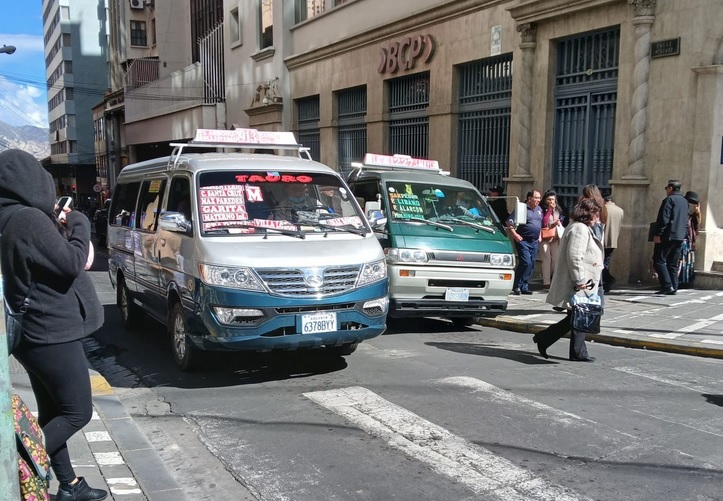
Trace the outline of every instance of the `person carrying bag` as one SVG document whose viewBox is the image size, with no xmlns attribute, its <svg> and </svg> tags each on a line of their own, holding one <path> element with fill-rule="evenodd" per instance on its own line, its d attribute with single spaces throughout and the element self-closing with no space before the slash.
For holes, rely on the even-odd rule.
<svg viewBox="0 0 723 501">
<path fill-rule="evenodd" d="M 600 296 L 596 294 L 589 294 L 585 291 L 584 296 L 577 293 L 571 297 L 571 303 L 572 307 L 571 316 L 571 329 L 582 332 L 596 334 L 600 332 L 600 323 L 603 312 L 602 302 Z"/>
<path fill-rule="evenodd" d="M 573 361 L 592 362 L 596 359 L 588 354 L 585 342 L 586 333 L 597 324 L 599 331 L 599 318 L 602 314 L 602 306 L 598 293 L 603 266 L 604 255 L 603 242 L 593 233 L 593 226 L 599 221 L 600 207 L 593 199 L 582 199 L 570 214 L 572 222 L 565 230 L 560 245 L 558 261 L 546 302 L 567 311 L 566 316 L 559 322 L 550 326 L 532 337 L 541 355 L 548 359 L 546 349 L 570 331 L 569 359 Z M 573 317 L 576 305 L 600 306 L 593 309 L 593 314 L 588 307 L 578 307 L 579 312 Z M 597 320 L 587 322 L 599 312 Z"/>
</svg>

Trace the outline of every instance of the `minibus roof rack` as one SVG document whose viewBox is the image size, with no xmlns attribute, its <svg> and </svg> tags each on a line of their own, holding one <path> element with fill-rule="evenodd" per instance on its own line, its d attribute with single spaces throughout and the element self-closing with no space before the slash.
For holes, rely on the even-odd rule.
<svg viewBox="0 0 723 501">
<path fill-rule="evenodd" d="M 361 163 L 352 163 L 352 166 L 361 170 L 373 170 L 377 171 L 381 170 L 394 171 L 421 171 L 434 174 L 449 175 L 449 172 L 443 171 L 439 166 L 439 161 L 420 158 L 414 158 L 408 155 L 403 155 L 399 154 L 389 155 L 366 153 Z"/>
<path fill-rule="evenodd" d="M 174 149 L 169 160 L 169 169 L 177 169 L 178 161 L 185 147 L 217 149 L 240 148 L 252 148 L 256 150 L 284 150 L 297 151 L 301 158 L 303 153 L 306 158 L 311 160 L 310 148 L 298 144 L 293 133 L 285 131 L 263 131 L 247 128 L 236 128 L 231 130 L 217 129 L 197 129 L 195 136 L 192 140 L 186 143 L 169 143 Z"/>
</svg>

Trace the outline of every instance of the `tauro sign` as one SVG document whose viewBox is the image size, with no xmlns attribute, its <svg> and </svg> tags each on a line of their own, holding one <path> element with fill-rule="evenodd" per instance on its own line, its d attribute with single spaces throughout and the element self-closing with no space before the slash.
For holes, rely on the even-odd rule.
<svg viewBox="0 0 723 501">
<path fill-rule="evenodd" d="M 379 73 L 395 73 L 399 70 L 408 70 L 413 69 L 417 60 L 421 59 L 423 63 L 428 63 L 433 57 L 435 50 L 435 42 L 430 34 L 407 38 L 399 42 L 393 42 L 387 47 L 381 49 L 381 61 L 378 69 Z"/>
</svg>

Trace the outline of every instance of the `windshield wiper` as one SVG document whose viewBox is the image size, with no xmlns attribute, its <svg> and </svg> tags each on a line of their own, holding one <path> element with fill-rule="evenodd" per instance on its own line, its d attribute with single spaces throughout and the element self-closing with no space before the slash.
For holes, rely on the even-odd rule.
<svg viewBox="0 0 723 501">
<path fill-rule="evenodd" d="M 329 225 L 321 222 L 317 222 L 316 225 L 327 230 L 336 231 L 349 232 L 363 236 L 367 235 L 367 230 L 364 228 L 358 228 L 350 224 L 340 225 L 339 226 Z"/>
<path fill-rule="evenodd" d="M 445 221 L 449 221 L 454 223 L 463 225 L 477 229 L 486 231 L 492 234 L 496 234 L 496 230 L 494 228 L 478 223 L 467 221 L 450 216 L 443 216 L 437 219 Z"/>
<path fill-rule="evenodd" d="M 409 219 L 399 218 L 394 218 L 395 221 L 407 222 L 412 223 L 422 223 L 442 228 L 452 232 L 454 231 L 452 227 L 448 225 L 434 221 L 420 218 L 413 218 Z"/>
<path fill-rule="evenodd" d="M 296 237 L 304 240 L 306 237 L 304 232 L 299 230 L 292 230 L 283 228 L 269 227 L 258 225 L 239 223 L 233 223 L 235 224 L 221 226 L 204 231 L 207 233 L 229 233 L 228 229 L 232 228 L 255 229 L 264 231 L 264 239 L 268 238 L 268 231 L 275 231 L 284 235 Z"/>
</svg>

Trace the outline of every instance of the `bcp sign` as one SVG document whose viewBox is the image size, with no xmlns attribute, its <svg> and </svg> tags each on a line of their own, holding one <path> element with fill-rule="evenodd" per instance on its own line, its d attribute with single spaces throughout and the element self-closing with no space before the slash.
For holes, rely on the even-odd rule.
<svg viewBox="0 0 723 501">
<path fill-rule="evenodd" d="M 413 37 L 409 37 L 401 41 L 391 43 L 386 47 L 381 49 L 381 59 L 378 71 L 383 74 L 388 73 L 393 74 L 400 70 L 409 70 L 414 68 L 416 63 L 421 60 L 424 63 L 428 63 L 432 58 L 436 48 L 434 40 L 430 34 Z"/>
</svg>

